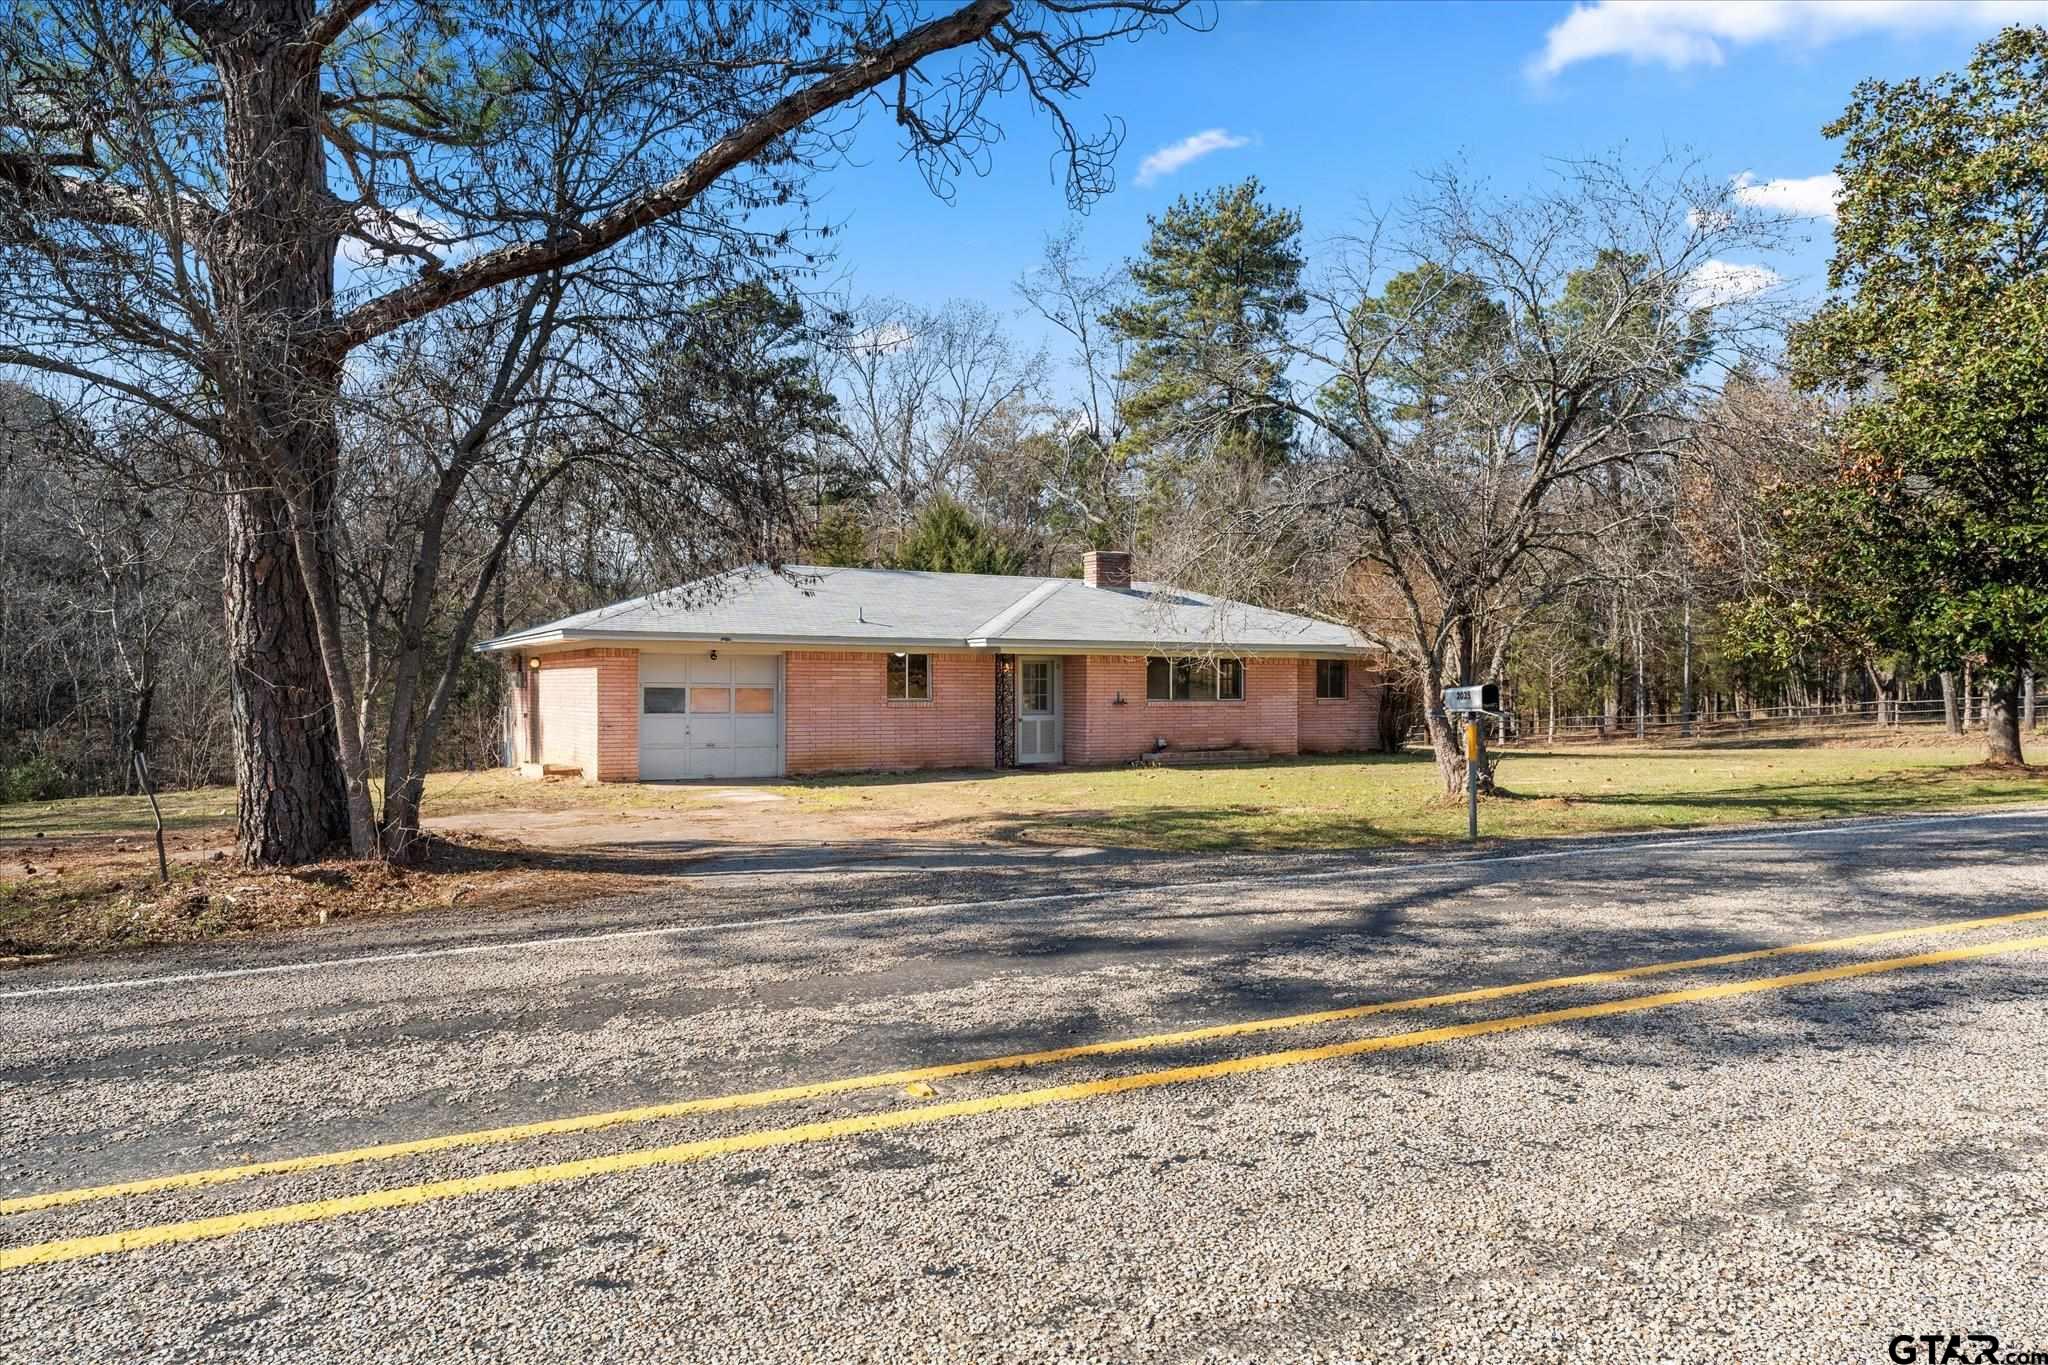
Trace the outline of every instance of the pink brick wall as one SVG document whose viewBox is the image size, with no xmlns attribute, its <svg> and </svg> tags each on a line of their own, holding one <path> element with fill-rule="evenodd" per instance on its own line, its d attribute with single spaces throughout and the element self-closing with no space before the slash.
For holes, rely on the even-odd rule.
<svg viewBox="0 0 2048 1365">
<path fill-rule="evenodd" d="M 1298 728 L 1299 748 L 1302 753 L 1326 753 L 1368 751 L 1378 747 L 1379 689 L 1377 676 L 1364 668 L 1359 660 L 1349 660 L 1346 697 L 1342 699 L 1318 699 L 1316 695 L 1316 660 L 1300 659 Z"/>
<path fill-rule="evenodd" d="M 1279 756 L 1298 753 L 1297 722 L 1298 660 L 1250 658 L 1244 662 L 1245 698 L 1242 702 L 1149 702 L 1146 698 L 1146 661 L 1143 657 L 1072 656 L 1065 659 L 1065 761 L 1080 764 L 1124 762 L 1152 749 L 1158 736 L 1175 748 L 1253 747 Z M 1114 704 L 1119 692 L 1126 704 Z"/>
<path fill-rule="evenodd" d="M 639 655 L 633 649 L 586 649 L 540 657 L 539 678 L 529 684 L 537 688 L 540 713 L 540 762 L 580 767 L 586 780 L 609 782 L 638 781 Z"/>
<path fill-rule="evenodd" d="M 1316 700 L 1314 660 L 1246 659 L 1244 701 L 1208 703 L 1148 702 L 1143 657 L 1067 656 L 1063 662 L 1064 758 L 1069 764 L 1125 763 L 1150 749 L 1159 735 L 1175 748 L 1249 747 L 1280 755 L 1371 750 L 1377 745 L 1379 679 L 1353 660 L 1347 699 Z M 925 768 L 986 768 L 994 765 L 995 657 L 980 651 L 932 652 L 932 701 L 892 703 L 886 699 L 886 653 L 869 651 L 795 651 L 788 654 L 784 697 L 787 764 L 790 774 Z M 637 650 L 584 649 L 541 656 L 540 678 L 509 694 L 506 719 L 513 762 L 537 758 L 524 752 L 524 706 L 537 687 L 541 716 L 540 762 L 577 766 L 590 781 L 638 781 L 639 666 Z"/>
<path fill-rule="evenodd" d="M 886 653 L 865 651 L 793 651 L 787 656 L 785 698 L 786 760 L 790 774 L 922 768 L 988 768 L 994 766 L 995 658 L 989 652 L 931 652 L 931 701 L 888 701 L 886 695 Z"/>
</svg>

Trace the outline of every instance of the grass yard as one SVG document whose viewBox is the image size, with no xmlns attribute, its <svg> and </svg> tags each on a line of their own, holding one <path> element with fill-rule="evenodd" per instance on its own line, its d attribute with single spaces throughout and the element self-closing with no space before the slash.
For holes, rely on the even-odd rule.
<svg viewBox="0 0 2048 1365">
<path fill-rule="evenodd" d="M 628 786 L 586 787 L 574 782 L 528 782 L 503 769 L 476 773 L 446 772 L 429 775 L 425 804 L 429 815 L 458 814 L 516 805 L 521 810 L 571 810 L 588 808 L 594 800 L 616 810 L 686 810 L 702 804 L 694 788 L 675 786 Z M 143 797 L 115 796 L 0 804 L 0 841 L 35 837 L 62 838 L 95 835 L 154 835 L 149 804 Z M 208 787 L 161 793 L 159 799 L 167 832 L 200 832 L 233 825 L 236 795 L 232 787 Z"/>
<path fill-rule="evenodd" d="M 937 780 L 913 776 L 819 779 L 778 789 L 814 811 L 853 807 L 896 816 L 906 830 L 929 834 L 955 829 L 990 837 L 1170 850 L 1338 849 L 1461 837 L 1465 828 L 1464 800 L 1441 797 L 1434 766 L 1426 757 L 1405 755 L 1316 759 L 1238 767 L 1027 772 Z M 1975 766 L 1982 746 L 1800 747 L 1649 749 L 1597 748 L 1508 752 L 1496 771 L 1505 794 L 1482 801 L 1481 826 L 1485 836 L 1542 837 L 1780 819 L 1812 819 L 2048 800 L 2048 767 L 2012 773 Z"/>
<path fill-rule="evenodd" d="M 1426 756 L 1320 758 L 1235 767 L 850 776 L 762 785 L 603 785 L 525 782 L 506 772 L 435 774 L 428 787 L 427 815 L 444 820 L 421 867 L 338 862 L 287 870 L 247 870 L 231 861 L 233 791 L 220 787 L 163 796 L 172 882 L 156 880 L 148 803 L 140 798 L 97 798 L 0 806 L 0 960 L 227 936 L 458 905 L 484 909 L 557 905 L 652 888 L 689 875 L 689 859 L 747 843 L 1029 842 L 1197 852 L 1358 848 L 1457 839 L 1464 833 L 1463 800 L 1443 798 Z M 1505 793 L 1482 803 L 1485 836 L 1522 838 L 2048 802 L 2048 767 L 2009 772 L 1977 766 L 1977 745 L 1804 746 L 1788 742 L 1742 748 L 1591 748 L 1508 752 L 1497 771 Z"/>
</svg>

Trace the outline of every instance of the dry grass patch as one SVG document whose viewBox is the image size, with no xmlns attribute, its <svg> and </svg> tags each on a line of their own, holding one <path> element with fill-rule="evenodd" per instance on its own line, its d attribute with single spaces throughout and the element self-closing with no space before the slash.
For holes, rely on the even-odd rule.
<svg viewBox="0 0 2048 1365">
<path fill-rule="evenodd" d="M 511 910 L 644 890 L 668 880 L 664 868 L 638 866 L 617 857 L 531 849 L 511 840 L 437 836 L 426 840 L 424 859 L 409 866 L 336 860 L 290 869 L 244 868 L 223 856 L 179 857 L 167 883 L 160 881 L 151 842 L 95 837 L 6 847 L 0 880 L 0 962 L 26 962 L 85 952 L 226 938 L 452 907 Z"/>
</svg>

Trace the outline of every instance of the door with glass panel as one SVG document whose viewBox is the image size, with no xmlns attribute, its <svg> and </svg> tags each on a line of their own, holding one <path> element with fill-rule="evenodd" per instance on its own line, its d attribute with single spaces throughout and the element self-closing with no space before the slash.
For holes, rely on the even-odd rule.
<svg viewBox="0 0 2048 1365">
<path fill-rule="evenodd" d="M 1058 764 L 1062 757 L 1060 662 L 1057 657 L 1021 657 L 1017 671 L 1018 705 L 1018 733 L 1015 761 L 1020 765 Z"/>
</svg>

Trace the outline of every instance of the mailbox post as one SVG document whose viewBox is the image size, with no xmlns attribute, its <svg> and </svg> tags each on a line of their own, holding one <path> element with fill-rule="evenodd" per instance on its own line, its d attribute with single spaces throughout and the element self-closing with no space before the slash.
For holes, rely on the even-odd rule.
<svg viewBox="0 0 2048 1365">
<path fill-rule="evenodd" d="M 1480 722 L 1477 718 L 1467 719 L 1465 726 L 1465 747 L 1467 767 L 1468 825 L 1468 840 L 1476 841 L 1478 834 L 1477 780 L 1480 745 Z"/>
<path fill-rule="evenodd" d="M 1468 840 L 1476 841 L 1478 837 L 1477 774 L 1481 750 L 1481 727 L 1485 714 L 1499 710 L 1499 687 L 1490 683 L 1479 685 L 1444 689 L 1443 698 L 1446 712 L 1463 718 L 1468 814 Z"/>
</svg>

